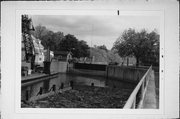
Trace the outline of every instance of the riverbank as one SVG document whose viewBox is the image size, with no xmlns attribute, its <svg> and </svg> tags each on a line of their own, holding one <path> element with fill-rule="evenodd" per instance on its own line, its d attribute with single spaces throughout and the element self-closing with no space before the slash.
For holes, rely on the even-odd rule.
<svg viewBox="0 0 180 119">
<path fill-rule="evenodd" d="M 82 85 L 75 85 L 72 90 L 70 90 L 60 93 L 54 95 L 37 101 L 36 102 L 26 103 L 22 103 L 21 106 L 25 108 L 31 107 L 32 108 L 123 108 L 123 107 L 131 93 L 133 89 L 133 88 L 117 88 L 98 87 Z"/>
</svg>

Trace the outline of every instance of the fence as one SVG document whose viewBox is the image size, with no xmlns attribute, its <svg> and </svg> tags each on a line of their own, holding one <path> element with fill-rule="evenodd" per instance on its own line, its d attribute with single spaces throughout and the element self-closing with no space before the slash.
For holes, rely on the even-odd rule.
<svg viewBox="0 0 180 119">
<path fill-rule="evenodd" d="M 142 108 L 143 103 L 145 94 L 146 92 L 147 87 L 150 77 L 151 79 L 152 71 L 152 66 L 150 66 L 150 67 L 143 77 L 142 77 L 140 81 L 135 88 L 128 99 L 124 107 L 122 108 L 127 109 L 134 108 L 132 109 L 138 108 Z M 140 98 L 138 104 L 137 103 L 136 99 L 137 99 L 139 95 L 137 94 L 140 94 Z"/>
</svg>

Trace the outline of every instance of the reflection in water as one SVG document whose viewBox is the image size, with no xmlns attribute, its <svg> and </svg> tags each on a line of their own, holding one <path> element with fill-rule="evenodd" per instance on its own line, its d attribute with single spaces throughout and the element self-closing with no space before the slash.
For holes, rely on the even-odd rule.
<svg viewBox="0 0 180 119">
<path fill-rule="evenodd" d="M 89 85 L 100 87 L 105 87 L 106 85 L 105 86 L 105 82 L 104 78 L 98 77 L 87 77 L 77 76 L 77 78 L 76 76 L 74 80 L 76 84 L 81 85 L 88 85 L 91 86 Z"/>
<path fill-rule="evenodd" d="M 120 88 L 134 88 L 135 84 L 126 83 L 126 82 L 119 81 L 112 79 L 106 79 L 105 77 L 91 76 L 84 76 L 83 74 L 83 76 L 72 74 L 68 74 L 60 73 L 58 79 L 51 79 L 55 81 L 52 82 L 56 82 L 56 84 L 60 82 L 65 82 L 66 85 L 68 85 L 70 81 L 73 81 L 75 85 L 86 85 L 90 86 L 94 85 L 93 86 L 101 87 L 105 87 L 109 86 L 107 87 Z"/>
</svg>

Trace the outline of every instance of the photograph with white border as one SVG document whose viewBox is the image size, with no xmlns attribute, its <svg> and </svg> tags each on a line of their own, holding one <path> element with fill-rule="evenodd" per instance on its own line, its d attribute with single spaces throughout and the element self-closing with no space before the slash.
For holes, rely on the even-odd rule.
<svg viewBox="0 0 180 119">
<path fill-rule="evenodd" d="M 10 40 L 14 39 L 10 49 L 14 48 L 14 50 L 6 52 L 15 52 L 11 57 L 11 63 L 6 66 L 10 67 L 15 79 L 11 83 L 9 79 L 3 83 L 12 87 L 7 91 L 7 87 L 2 88 L 5 92 L 3 98 L 3 102 L 11 94 L 11 99 L 7 99 L 6 103 L 13 99 L 12 105 L 4 103 L 3 108 L 8 107 L 13 109 L 8 112 L 14 113 L 18 117 L 27 117 L 23 114 L 35 114 L 39 116 L 45 114 L 54 115 L 55 118 L 63 116 L 64 117 L 70 114 L 74 115 L 95 114 L 99 116 L 106 113 L 109 117 L 117 115 L 122 117 L 127 116 L 151 116 L 155 115 L 158 117 L 178 114 L 177 107 L 173 107 L 175 114 L 167 113 L 167 102 L 174 100 L 173 105 L 178 103 L 177 98 L 166 98 L 172 90 L 178 89 L 178 80 L 176 75 L 173 80 L 167 87 L 168 77 L 175 74 L 167 74 L 168 69 L 177 73 L 174 68 L 166 69 L 169 65 L 165 63 L 172 60 L 168 58 L 172 55 L 178 57 L 174 54 L 169 55 L 170 51 L 166 45 L 171 45 L 167 39 L 167 27 L 166 23 L 167 13 L 161 8 L 167 8 L 166 4 L 153 6 L 150 4 L 146 7 L 141 7 L 144 3 L 139 3 L 134 6 L 120 5 L 120 7 L 114 4 L 108 5 L 104 2 L 97 2 L 94 7 L 85 8 L 86 3 L 78 4 L 75 8 L 71 9 L 68 7 L 68 3 L 62 5 L 58 4 L 42 2 L 36 6 L 33 6 L 34 2 L 27 4 L 19 2 L 8 2 L 4 4 L 2 13 L 5 17 L 6 21 L 2 21 L 2 39 L 7 36 L 5 32 L 9 29 L 12 34 Z M 10 5 L 15 12 L 10 12 L 14 20 L 9 25 L 15 26 L 12 30 L 10 27 L 5 28 L 6 22 L 12 20 L 4 13 Z M 6 51 L 11 46 L 2 46 Z M 179 48 L 175 39 L 176 45 L 173 44 L 174 48 Z M 165 88 L 172 85 L 171 91 Z M 51 4 L 54 8 L 52 9 L 47 5 Z M 171 38 L 177 39 L 177 34 Z M 177 90 L 176 95 L 172 96 L 177 97 L 179 90 Z M 4 114 L 8 117 L 6 108 Z M 174 67 L 179 68 L 173 64 L 169 67 Z M 175 58 L 173 63 L 178 62 Z M 168 31 L 171 37 L 171 31 Z M 3 62 L 2 67 L 6 65 Z M 3 52 L 3 56 L 7 53 Z M 3 41 L 2 43 L 8 44 Z M 2 71 L 6 73 L 6 70 Z"/>
</svg>

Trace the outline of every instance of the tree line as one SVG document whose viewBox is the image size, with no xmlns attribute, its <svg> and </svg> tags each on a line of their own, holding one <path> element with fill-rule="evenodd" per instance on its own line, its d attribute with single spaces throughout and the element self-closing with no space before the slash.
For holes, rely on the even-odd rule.
<svg viewBox="0 0 180 119">
<path fill-rule="evenodd" d="M 114 43 L 113 47 L 111 50 L 114 54 L 118 53 L 120 57 L 124 58 L 125 57 L 135 57 L 136 59 L 136 66 L 143 65 L 154 65 L 158 66 L 159 64 L 159 39 L 160 37 L 156 30 L 149 32 L 148 32 L 144 29 L 140 31 L 136 31 L 135 29 L 131 29 L 124 30 L 124 31 L 117 39 Z M 36 38 L 40 39 L 45 49 L 49 48 L 52 51 L 70 51 L 73 53 L 73 57 L 79 58 L 82 57 L 89 57 L 90 55 L 90 48 L 87 44 L 86 41 L 77 39 L 74 35 L 70 34 L 64 35 L 64 33 L 59 31 L 58 32 L 54 32 L 46 28 L 45 26 L 39 25 L 32 29 L 34 29 L 35 30 L 29 29 L 32 24 L 31 25 L 32 21 L 27 15 L 22 15 L 22 33 L 25 34 L 29 34 L 30 31 Z M 105 45 L 101 45 L 103 46 L 99 46 L 95 47 L 98 49 L 105 50 L 107 53 L 108 50 Z"/>
<path fill-rule="evenodd" d="M 89 57 L 90 54 L 89 47 L 86 42 L 87 41 L 82 40 L 78 40 L 74 35 L 70 34 L 64 35 L 64 33 L 59 31 L 58 32 L 54 32 L 48 29 L 45 26 L 39 25 L 35 27 L 35 31 L 31 33 L 35 36 L 35 37 L 41 40 L 43 46 L 44 46 L 46 50 L 48 46 L 49 47 L 51 51 L 71 51 L 73 55 L 73 57 L 79 58 L 82 57 Z"/>
<path fill-rule="evenodd" d="M 136 59 L 136 66 L 143 65 L 152 65 L 159 66 L 159 39 L 160 37 L 156 30 L 153 31 L 149 33 L 144 29 L 140 31 L 139 32 L 134 29 L 130 29 L 124 31 L 116 41 L 114 44 L 112 49 L 116 52 L 122 57 L 129 57 L 134 56 Z"/>
</svg>

